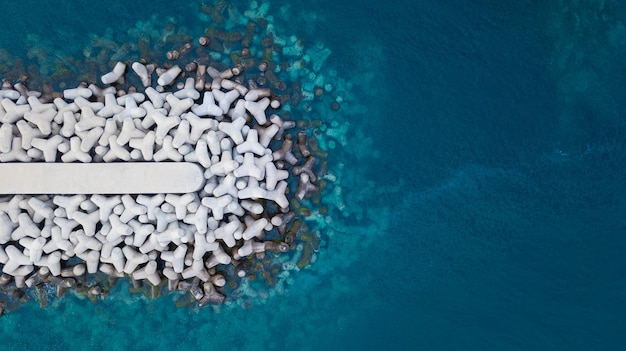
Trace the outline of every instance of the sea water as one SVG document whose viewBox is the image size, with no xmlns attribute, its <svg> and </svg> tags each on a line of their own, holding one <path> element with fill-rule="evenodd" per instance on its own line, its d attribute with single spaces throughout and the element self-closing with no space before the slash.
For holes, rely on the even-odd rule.
<svg viewBox="0 0 626 351">
<path fill-rule="evenodd" d="M 127 286 L 117 285 L 108 298 L 96 304 L 72 295 L 43 310 L 34 302 L 0 318 L 0 349 L 41 350 L 96 349 L 109 350 L 223 349 L 356 350 L 376 349 L 567 350 L 617 349 L 624 344 L 626 323 L 626 202 L 625 94 L 626 5 L 619 1 L 444 1 L 424 0 L 395 2 L 316 0 L 299 3 L 272 0 L 269 12 L 279 20 L 281 31 L 327 47 L 332 52 L 322 69 L 331 71 L 347 99 L 335 114 L 325 111 L 321 119 L 341 137 L 329 144 L 329 173 L 340 176 L 341 189 L 325 197 L 336 204 L 321 232 L 323 245 L 314 264 L 294 274 L 286 292 L 244 307 L 177 309 L 170 299 L 148 300 L 127 293 Z M 199 2 L 133 1 L 43 3 L 34 1 L 4 2 L 0 46 L 19 57 L 38 44 L 50 51 L 76 50 L 89 42 L 89 34 L 124 31 L 154 16 L 173 17 L 193 29 Z"/>
</svg>

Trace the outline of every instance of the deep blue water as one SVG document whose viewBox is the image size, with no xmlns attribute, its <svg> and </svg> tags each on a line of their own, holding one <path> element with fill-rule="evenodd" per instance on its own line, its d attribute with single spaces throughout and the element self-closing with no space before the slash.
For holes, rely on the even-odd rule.
<svg viewBox="0 0 626 351">
<path fill-rule="evenodd" d="M 171 301 L 132 300 L 120 287 L 118 297 L 94 305 L 73 297 L 47 310 L 31 304 L 0 319 L 0 349 L 183 349 L 429 349 L 583 350 L 619 348 L 626 340 L 626 201 L 626 119 L 624 54 L 626 50 L 626 5 L 618 1 L 397 1 L 393 2 L 314 0 L 291 6 L 290 18 L 279 18 L 282 31 L 325 45 L 333 52 L 326 64 L 340 77 L 355 84 L 349 89 L 355 100 L 342 106 L 342 119 L 350 122 L 346 150 L 332 149 L 329 168 L 345 165 L 346 216 L 334 219 L 344 231 L 323 234 L 327 244 L 312 267 L 295 275 L 295 285 L 285 294 L 247 309 L 193 311 L 175 308 Z M 102 33 L 111 27 L 122 30 L 157 13 L 192 19 L 197 2 L 179 7 L 161 1 L 101 4 L 43 5 L 31 0 L 4 5 L 5 18 L 0 46 L 20 56 L 27 33 L 36 33 L 48 47 L 61 47 L 69 41 L 81 41 L 85 33 Z M 273 1 L 269 12 L 280 17 L 281 1 Z"/>
</svg>

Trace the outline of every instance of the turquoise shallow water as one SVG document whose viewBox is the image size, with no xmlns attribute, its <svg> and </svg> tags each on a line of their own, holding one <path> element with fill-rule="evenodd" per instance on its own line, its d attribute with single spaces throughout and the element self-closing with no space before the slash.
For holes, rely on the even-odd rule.
<svg viewBox="0 0 626 351">
<path fill-rule="evenodd" d="M 322 110 L 311 113 L 345 130 L 346 144 L 330 150 L 329 169 L 342 176 L 342 196 L 345 206 L 322 235 L 324 245 L 312 267 L 293 274 L 293 281 L 286 292 L 245 309 L 237 307 L 197 310 L 177 309 L 169 298 L 150 302 L 128 294 L 124 286 L 116 287 L 114 296 L 97 304 L 71 296 L 44 310 L 33 303 L 0 318 L 0 349 L 105 349 L 109 350 L 224 349 L 530 349 L 581 350 L 618 348 L 625 340 L 626 287 L 625 146 L 626 123 L 623 98 L 626 75 L 621 62 L 626 46 L 626 6 L 617 1 L 518 1 L 513 4 L 499 1 L 396 1 L 392 6 L 370 1 L 319 1 L 285 7 L 277 0 L 269 6 L 281 33 L 291 33 L 332 50 L 325 67 L 336 72 L 337 82 L 344 80 L 346 101 L 336 115 Z M 88 43 L 87 34 L 121 33 L 156 14 L 162 18 L 172 16 L 191 31 L 197 26 L 197 1 L 179 7 L 160 1 L 128 3 L 43 5 L 33 1 L 4 4 L 6 19 L 0 45 L 15 55 L 25 57 L 29 47 L 40 45 L 52 51 L 74 51 Z"/>
</svg>

